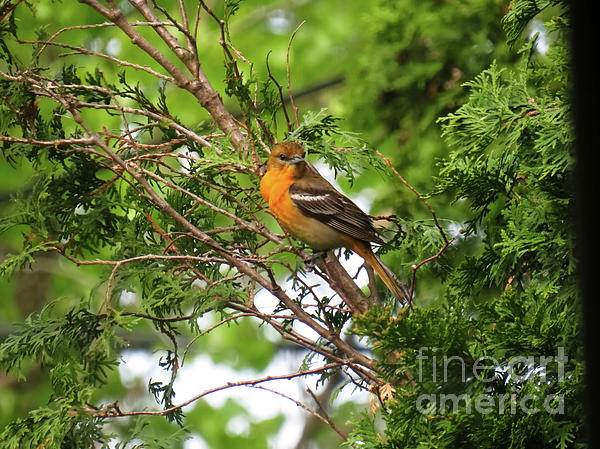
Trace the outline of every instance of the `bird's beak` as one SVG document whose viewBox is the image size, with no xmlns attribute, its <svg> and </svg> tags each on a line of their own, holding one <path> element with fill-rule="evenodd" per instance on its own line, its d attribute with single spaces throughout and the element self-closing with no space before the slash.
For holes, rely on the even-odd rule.
<svg viewBox="0 0 600 449">
<path fill-rule="evenodd" d="M 290 159 L 289 163 L 292 164 L 296 164 L 304 161 L 304 158 L 300 155 L 296 154 Z"/>
</svg>

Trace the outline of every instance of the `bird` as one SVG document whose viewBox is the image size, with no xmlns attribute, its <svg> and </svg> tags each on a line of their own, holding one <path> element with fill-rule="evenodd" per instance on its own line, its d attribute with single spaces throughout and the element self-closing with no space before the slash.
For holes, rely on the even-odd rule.
<svg viewBox="0 0 600 449">
<path fill-rule="evenodd" d="M 266 170 L 260 181 L 260 193 L 263 198 L 283 229 L 293 237 L 303 241 L 319 253 L 343 247 L 353 251 L 360 256 L 372 267 L 395 297 L 402 303 L 408 301 L 405 292 L 394 274 L 372 250 L 371 243 L 380 244 L 384 243 L 374 226 L 371 218 L 354 203 L 320 175 L 313 165 L 306 161 L 304 149 L 297 141 L 283 141 L 273 146 L 266 165 Z"/>
</svg>

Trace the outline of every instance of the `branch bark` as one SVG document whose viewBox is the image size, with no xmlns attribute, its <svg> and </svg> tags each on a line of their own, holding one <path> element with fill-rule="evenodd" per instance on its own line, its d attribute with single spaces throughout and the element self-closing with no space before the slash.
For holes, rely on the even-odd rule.
<svg viewBox="0 0 600 449">
<path fill-rule="evenodd" d="M 215 90 L 202 69 L 199 61 L 184 48 L 179 43 L 163 26 L 154 26 L 153 28 L 169 47 L 172 52 L 181 60 L 192 75 L 187 75 L 181 70 L 138 32 L 135 28 L 126 18 L 122 12 L 112 1 L 109 8 L 94 0 L 78 0 L 94 9 L 116 25 L 128 36 L 133 44 L 137 46 L 159 64 L 173 79 L 177 86 L 191 93 L 197 100 L 201 106 L 207 110 L 221 130 L 229 137 L 233 146 L 243 153 L 247 152 L 249 144 L 246 136 L 240 129 L 237 122 L 233 116 L 225 107 L 220 96 Z M 141 13 L 153 17 L 148 11 L 146 1 L 131 1 Z"/>
</svg>

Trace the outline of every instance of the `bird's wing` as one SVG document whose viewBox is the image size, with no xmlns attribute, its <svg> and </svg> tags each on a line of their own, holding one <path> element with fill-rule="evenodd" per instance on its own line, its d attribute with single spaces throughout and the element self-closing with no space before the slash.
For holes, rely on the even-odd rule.
<svg viewBox="0 0 600 449">
<path fill-rule="evenodd" d="M 375 229 L 370 218 L 355 204 L 349 199 L 340 193 L 327 182 L 313 178 L 307 181 L 299 180 L 290 186 L 289 191 L 290 196 L 295 205 L 306 215 L 316 219 L 338 231 L 360 240 L 368 242 L 374 242 L 380 244 L 384 243 Z"/>
</svg>

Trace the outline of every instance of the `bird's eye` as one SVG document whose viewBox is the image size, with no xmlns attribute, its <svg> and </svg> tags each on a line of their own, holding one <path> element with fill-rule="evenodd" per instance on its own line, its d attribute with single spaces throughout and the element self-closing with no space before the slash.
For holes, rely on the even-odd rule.
<svg viewBox="0 0 600 449">
<path fill-rule="evenodd" d="M 286 155 L 282 153 L 282 154 L 279 155 L 279 159 L 282 160 L 282 161 L 286 159 Z"/>
</svg>

